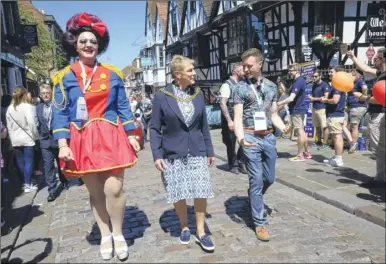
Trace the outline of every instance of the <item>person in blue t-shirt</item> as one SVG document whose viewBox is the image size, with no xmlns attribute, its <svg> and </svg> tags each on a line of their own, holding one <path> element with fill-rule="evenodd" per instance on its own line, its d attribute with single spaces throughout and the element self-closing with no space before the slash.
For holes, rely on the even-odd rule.
<svg viewBox="0 0 386 264">
<path fill-rule="evenodd" d="M 327 143 L 329 135 L 327 127 L 326 108 L 326 104 L 321 102 L 324 96 L 327 98 L 330 90 L 329 84 L 321 80 L 321 73 L 318 69 L 313 75 L 313 79 L 312 94 L 308 96 L 313 105 L 312 110 L 312 121 L 314 128 L 315 126 L 317 140 L 316 144 L 318 147 L 318 149 L 325 149 L 329 147 Z M 322 143 L 322 131 L 323 135 L 324 143 Z"/>
<path fill-rule="evenodd" d="M 367 111 L 368 103 L 359 101 L 354 97 L 354 92 L 359 92 L 363 94 L 363 95 L 367 95 L 368 88 L 361 75 L 357 70 L 352 70 L 352 74 L 355 78 L 354 87 L 352 91 L 348 92 L 347 105 L 347 111 L 348 121 L 350 125 L 351 134 L 353 142 L 350 144 L 350 148 L 348 153 L 351 154 L 355 152 L 357 146 L 358 132 L 360 122 L 363 117 Z"/>
<path fill-rule="evenodd" d="M 327 98 L 323 98 L 321 102 L 326 103 L 327 126 L 330 134 L 334 142 L 335 155 L 327 160 L 323 161 L 335 167 L 339 167 L 344 165 L 342 156 L 344 144 L 343 139 L 343 127 L 345 112 L 346 93 L 338 90 L 331 84 L 331 89 Z M 334 67 L 329 70 L 329 74 L 331 79 L 336 73 L 340 71 L 345 71 L 341 68 L 338 67 Z"/>
<path fill-rule="evenodd" d="M 312 156 L 308 149 L 308 141 L 307 136 L 304 130 L 304 125 L 306 116 L 308 109 L 308 105 L 306 101 L 306 92 L 305 90 L 307 85 L 303 77 L 300 76 L 300 64 L 294 64 L 289 67 L 289 75 L 294 81 L 290 89 L 290 96 L 286 99 L 277 103 L 278 107 L 282 105 L 288 104 L 291 119 L 295 132 L 297 132 L 298 137 L 297 141 L 298 145 L 298 155 L 289 159 L 291 161 L 305 161 L 305 159 L 309 159 L 313 157 Z"/>
</svg>

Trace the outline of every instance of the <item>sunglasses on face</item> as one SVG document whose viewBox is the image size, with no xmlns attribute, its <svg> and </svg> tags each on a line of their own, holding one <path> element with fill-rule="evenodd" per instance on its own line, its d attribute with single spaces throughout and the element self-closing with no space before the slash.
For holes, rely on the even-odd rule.
<svg viewBox="0 0 386 264">
<path fill-rule="evenodd" d="M 84 45 L 88 42 L 93 45 L 98 45 L 98 43 L 96 39 L 81 39 L 80 38 L 79 43 Z"/>
</svg>

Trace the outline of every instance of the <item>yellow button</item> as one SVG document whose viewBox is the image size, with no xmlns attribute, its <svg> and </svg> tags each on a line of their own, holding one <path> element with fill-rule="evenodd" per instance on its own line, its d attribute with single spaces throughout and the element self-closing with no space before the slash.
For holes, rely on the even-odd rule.
<svg viewBox="0 0 386 264">
<path fill-rule="evenodd" d="M 91 86 L 88 86 L 86 90 L 89 91 L 91 90 Z"/>
<path fill-rule="evenodd" d="M 101 72 L 100 77 L 103 81 L 104 80 L 107 78 L 106 74 L 102 73 Z"/>
<path fill-rule="evenodd" d="M 107 87 L 105 84 L 101 84 L 100 87 L 101 90 L 104 91 L 108 88 Z"/>
</svg>

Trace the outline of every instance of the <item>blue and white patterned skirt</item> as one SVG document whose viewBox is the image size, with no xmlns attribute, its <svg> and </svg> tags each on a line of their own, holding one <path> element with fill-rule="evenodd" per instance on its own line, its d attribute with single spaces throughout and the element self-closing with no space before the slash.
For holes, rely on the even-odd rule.
<svg viewBox="0 0 386 264">
<path fill-rule="evenodd" d="M 165 160 L 166 164 L 166 170 L 162 177 L 165 188 L 167 192 L 167 203 L 174 203 L 180 200 L 198 198 L 210 198 L 214 197 L 212 189 L 211 180 L 208 165 L 207 157 L 194 157 L 188 154 L 188 156 L 177 159 L 169 159 Z"/>
</svg>

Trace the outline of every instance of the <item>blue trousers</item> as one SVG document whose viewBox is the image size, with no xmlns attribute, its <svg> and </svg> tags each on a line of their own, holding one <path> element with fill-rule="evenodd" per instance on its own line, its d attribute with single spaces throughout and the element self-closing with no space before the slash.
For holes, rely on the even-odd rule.
<svg viewBox="0 0 386 264">
<path fill-rule="evenodd" d="M 245 140 L 250 143 L 256 143 L 256 145 L 251 147 L 243 147 L 246 160 L 246 168 L 248 172 L 250 189 L 249 194 L 251 208 L 252 218 L 255 226 L 264 226 L 268 225 L 267 217 L 264 214 L 264 202 L 263 195 L 268 188 L 275 181 L 275 166 L 277 155 L 275 135 L 271 134 L 264 136 L 258 136 L 251 133 L 245 133 Z"/>
</svg>

